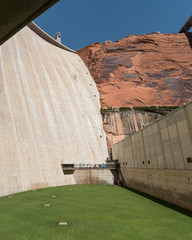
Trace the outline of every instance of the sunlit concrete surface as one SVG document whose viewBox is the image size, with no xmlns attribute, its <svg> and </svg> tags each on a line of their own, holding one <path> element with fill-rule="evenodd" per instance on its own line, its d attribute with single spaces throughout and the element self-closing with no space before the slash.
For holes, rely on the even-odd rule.
<svg viewBox="0 0 192 240">
<path fill-rule="evenodd" d="M 64 176 L 60 163 L 85 163 L 87 164 L 104 163 L 108 155 L 107 151 L 106 138 L 103 128 L 100 110 L 99 94 L 97 90 L 96 86 L 85 65 L 78 55 L 71 51 L 63 49 L 49 42 L 33 31 L 29 27 L 25 27 L 0 47 L 0 196 L 31 189 L 75 183 L 73 175 Z"/>
</svg>

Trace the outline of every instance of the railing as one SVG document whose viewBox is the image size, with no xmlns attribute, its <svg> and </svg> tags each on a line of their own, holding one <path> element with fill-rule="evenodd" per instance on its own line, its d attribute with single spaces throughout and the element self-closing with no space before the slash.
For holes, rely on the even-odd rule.
<svg viewBox="0 0 192 240">
<path fill-rule="evenodd" d="M 62 169 L 64 170 L 68 170 L 83 169 L 116 169 L 116 164 L 73 164 L 75 165 L 69 164 L 62 164 Z"/>
</svg>

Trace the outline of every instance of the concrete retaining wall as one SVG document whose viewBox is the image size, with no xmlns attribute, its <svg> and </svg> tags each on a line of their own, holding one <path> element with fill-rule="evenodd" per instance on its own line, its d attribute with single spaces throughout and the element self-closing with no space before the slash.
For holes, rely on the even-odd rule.
<svg viewBox="0 0 192 240">
<path fill-rule="evenodd" d="M 76 184 L 113 184 L 114 182 L 114 178 L 110 170 L 108 169 L 78 169 L 80 170 L 75 170 L 73 175 L 75 179 Z"/>
<path fill-rule="evenodd" d="M 150 194 L 157 197 L 192 210 L 192 161 L 191 163 L 192 155 L 192 103 L 191 103 L 169 114 L 161 119 L 157 123 L 152 124 L 140 131 L 116 144 L 112 146 L 113 159 L 119 159 L 121 165 L 121 169 L 127 185 L 131 187 Z"/>
</svg>

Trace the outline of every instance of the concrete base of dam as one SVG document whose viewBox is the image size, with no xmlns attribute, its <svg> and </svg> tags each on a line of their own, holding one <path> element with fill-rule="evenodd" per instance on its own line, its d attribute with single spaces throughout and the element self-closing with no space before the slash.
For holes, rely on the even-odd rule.
<svg viewBox="0 0 192 240">
<path fill-rule="evenodd" d="M 111 185 L 114 183 L 114 179 L 113 175 L 109 169 L 79 169 L 74 171 L 74 176 L 73 174 L 76 184 L 106 184 Z"/>
</svg>

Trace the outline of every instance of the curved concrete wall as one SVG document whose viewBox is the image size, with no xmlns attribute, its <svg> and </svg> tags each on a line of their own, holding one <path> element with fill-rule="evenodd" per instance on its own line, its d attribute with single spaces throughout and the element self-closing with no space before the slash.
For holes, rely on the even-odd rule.
<svg viewBox="0 0 192 240">
<path fill-rule="evenodd" d="M 54 38 L 50 36 L 40 28 L 33 22 L 30 22 L 27 26 L 39 36 L 46 41 L 52 44 L 53 45 L 65 50 L 72 52 L 76 53 L 75 52 L 75 51 L 69 48 L 55 40 Z"/>
<path fill-rule="evenodd" d="M 72 175 L 64 176 L 61 167 L 61 163 L 103 163 L 108 155 L 105 134 L 103 130 L 102 122 L 100 111 L 99 95 L 96 86 L 85 65 L 78 55 L 69 51 L 64 50 L 48 42 L 43 39 L 28 27 L 26 27 L 19 32 L 0 47 L 0 196 L 36 188 L 61 185 L 75 183 Z"/>
</svg>

